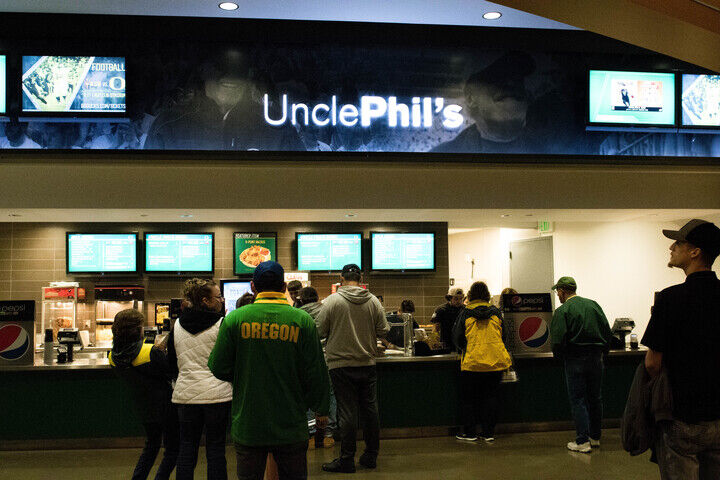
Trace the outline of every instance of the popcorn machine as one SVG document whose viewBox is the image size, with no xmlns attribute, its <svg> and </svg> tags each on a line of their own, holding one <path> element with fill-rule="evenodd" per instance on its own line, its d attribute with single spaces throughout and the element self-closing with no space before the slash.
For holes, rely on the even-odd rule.
<svg viewBox="0 0 720 480">
<path fill-rule="evenodd" d="M 42 287 L 42 323 L 41 330 L 35 334 L 41 333 L 47 329 L 53 329 L 53 341 L 57 341 L 57 335 L 60 328 L 78 328 L 83 326 L 78 325 L 78 301 L 85 300 L 85 289 L 79 287 L 79 284 L 75 282 L 53 282 L 47 287 Z"/>
</svg>

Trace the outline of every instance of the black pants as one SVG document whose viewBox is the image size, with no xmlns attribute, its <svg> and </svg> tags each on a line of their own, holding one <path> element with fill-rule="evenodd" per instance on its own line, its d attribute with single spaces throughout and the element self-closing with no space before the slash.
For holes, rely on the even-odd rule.
<svg viewBox="0 0 720 480">
<path fill-rule="evenodd" d="M 461 371 L 461 412 L 464 434 L 470 436 L 476 436 L 476 428 L 478 421 L 482 426 L 482 437 L 493 437 L 498 415 L 498 392 L 503 372 L 475 372 Z"/>
<path fill-rule="evenodd" d="M 377 399 L 377 373 L 375 365 L 365 367 L 342 367 L 329 370 L 337 402 L 338 430 L 337 436 L 341 442 L 341 448 L 340 459 L 354 460 L 356 449 L 356 439 L 358 423 L 362 426 L 365 448 L 365 454 L 373 458 L 377 458 L 379 450 L 379 419 Z"/>
<path fill-rule="evenodd" d="M 194 471 L 197 463 L 198 453 L 201 438 L 204 427 L 206 442 L 207 474 L 208 480 L 227 480 L 227 468 L 225 450 L 228 420 L 231 402 L 223 402 L 214 404 L 180 404 L 178 408 L 180 425 L 180 450 L 177 462 L 177 480 L 184 480 L 193 479 Z"/>
<path fill-rule="evenodd" d="M 304 480 L 308 478 L 307 467 L 307 457 L 308 441 L 302 443 L 277 446 L 253 447 L 236 444 L 237 464 L 237 475 L 239 480 L 263 480 L 268 453 L 272 453 L 274 459 L 278 467 L 279 480 Z"/>
<path fill-rule="evenodd" d="M 165 450 L 163 458 L 155 477 L 156 480 L 167 480 L 175 467 L 178 455 L 179 447 L 177 408 L 173 405 L 168 408 L 167 415 L 163 422 L 151 422 L 143 424 L 146 434 L 146 439 L 145 446 L 137 463 L 132 476 L 132 480 L 146 480 L 152 468 L 161 447 L 164 443 Z"/>
</svg>

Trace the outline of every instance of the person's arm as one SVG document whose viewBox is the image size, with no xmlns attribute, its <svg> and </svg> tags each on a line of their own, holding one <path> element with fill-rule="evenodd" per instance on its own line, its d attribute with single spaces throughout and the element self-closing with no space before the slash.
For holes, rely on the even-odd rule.
<svg viewBox="0 0 720 480">
<path fill-rule="evenodd" d="M 556 309 L 551 320 L 550 333 L 552 349 L 554 357 L 559 358 L 562 354 L 566 343 L 567 325 L 566 319 L 563 310 Z"/>
<path fill-rule="evenodd" d="M 304 378 L 305 395 L 308 403 L 308 407 L 320 417 L 324 417 L 328 415 L 330 406 L 330 379 L 319 337 L 313 321 L 308 314 L 307 325 L 303 326 L 300 335 L 300 353 L 302 364 L 301 372 Z"/>
<path fill-rule="evenodd" d="M 660 372 L 662 366 L 663 352 L 657 352 L 651 349 L 648 349 L 644 361 L 646 370 L 651 377 L 656 377 Z"/>
<path fill-rule="evenodd" d="M 160 348 L 153 346 L 150 352 L 150 361 L 151 375 L 169 380 L 171 373 L 169 366 L 167 357 L 165 353 Z"/>
<path fill-rule="evenodd" d="M 230 321 L 226 318 L 220 325 L 217 340 L 208 360 L 208 367 L 215 377 L 221 380 L 231 382 L 234 380 L 234 372 L 236 351 L 237 347 L 235 340 L 235 331 L 236 321 Z"/>
<path fill-rule="evenodd" d="M 467 348 L 466 325 L 466 320 L 465 315 L 462 314 L 463 310 L 458 316 L 453 325 L 452 330 L 452 335 L 453 341 L 456 347 L 463 351 Z"/>
<path fill-rule="evenodd" d="M 174 342 L 174 327 L 167 337 L 167 359 L 168 369 L 169 375 L 173 378 L 177 378 L 179 371 L 177 355 Z"/>
<path fill-rule="evenodd" d="M 320 338 L 325 338 L 329 335 L 332 304 L 332 300 L 328 301 L 326 300 L 322 308 L 318 313 L 315 319 L 315 323 L 317 327 L 317 333 Z"/>
<path fill-rule="evenodd" d="M 609 322 L 601 306 L 596 302 L 597 309 L 599 317 L 598 321 L 599 325 L 599 328 L 605 344 L 605 354 L 609 351 L 610 347 L 612 334 Z"/>
<path fill-rule="evenodd" d="M 658 295 L 657 301 L 653 307 L 651 317 L 641 342 L 644 345 L 648 347 L 644 363 L 648 374 L 652 377 L 657 376 L 662 368 L 663 354 L 667 349 L 668 335 L 668 320 L 666 314 L 667 310 L 664 299 L 662 295 Z"/>
</svg>

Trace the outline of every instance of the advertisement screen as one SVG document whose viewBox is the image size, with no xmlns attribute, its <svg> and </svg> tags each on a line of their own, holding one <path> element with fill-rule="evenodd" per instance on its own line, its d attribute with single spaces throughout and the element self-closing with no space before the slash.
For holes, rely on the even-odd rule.
<svg viewBox="0 0 720 480">
<path fill-rule="evenodd" d="M 125 59 L 120 57 L 50 56 L 22 56 L 22 112 L 63 112 L 86 113 L 124 113 L 126 109 Z"/>
<path fill-rule="evenodd" d="M 67 233 L 67 273 L 135 273 L 137 269 L 137 234 L 133 233 L 117 234 L 99 234 Z"/>
<path fill-rule="evenodd" d="M 0 54 L 0 114 L 6 113 L 6 92 L 7 88 L 6 69 L 6 56 Z"/>
<path fill-rule="evenodd" d="M 371 234 L 371 270 L 435 270 L 435 235 L 431 233 L 372 233 Z"/>
<path fill-rule="evenodd" d="M 234 274 L 238 275 L 249 274 L 253 273 L 257 265 L 265 261 L 276 261 L 277 257 L 276 250 L 277 237 L 275 233 L 244 233 L 236 232 L 234 235 Z"/>
<path fill-rule="evenodd" d="M 297 248 L 298 270 L 305 271 L 339 271 L 347 264 L 356 264 L 362 268 L 362 233 L 338 234 L 327 234 L 297 233 Z"/>
<path fill-rule="evenodd" d="M 237 299 L 246 293 L 252 293 L 251 285 L 251 281 L 227 281 L 221 280 L 221 291 L 225 301 L 226 314 L 234 310 L 236 305 Z"/>
<path fill-rule="evenodd" d="M 209 233 L 195 234 L 179 234 L 145 233 L 145 272 L 176 272 L 211 273 L 213 269 L 213 234 Z"/>
<path fill-rule="evenodd" d="M 589 73 L 589 119 L 590 123 L 637 125 L 671 126 L 675 124 L 675 75 L 670 73 L 606 71 L 592 70 Z"/>
<path fill-rule="evenodd" d="M 682 113 L 682 126 L 720 126 L 720 75 L 704 75 L 682 74 L 682 99 L 681 103 Z"/>
</svg>

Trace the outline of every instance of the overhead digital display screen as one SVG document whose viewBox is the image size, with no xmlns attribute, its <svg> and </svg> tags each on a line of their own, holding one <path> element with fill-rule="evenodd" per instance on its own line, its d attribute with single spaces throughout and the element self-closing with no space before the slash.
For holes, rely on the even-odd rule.
<svg viewBox="0 0 720 480">
<path fill-rule="evenodd" d="M 61 112 L 84 113 L 125 113 L 126 107 L 125 59 L 121 57 L 51 56 L 22 56 L 22 112 Z"/>
<path fill-rule="evenodd" d="M 225 300 L 225 304 L 226 314 L 236 309 L 236 303 L 239 298 L 246 293 L 252 293 L 251 284 L 250 280 L 244 281 L 233 281 L 221 280 L 221 292 Z"/>
<path fill-rule="evenodd" d="M 6 73 L 7 69 L 6 64 L 6 55 L 0 55 L 0 114 L 6 113 L 6 98 L 7 84 Z"/>
<path fill-rule="evenodd" d="M 145 271 L 151 273 L 213 273 L 213 233 L 189 234 L 145 233 Z"/>
<path fill-rule="evenodd" d="M 362 233 L 338 234 L 297 233 L 297 248 L 298 270 L 305 271 L 340 271 L 346 264 L 355 264 L 362 268 Z"/>
<path fill-rule="evenodd" d="M 682 94 L 681 98 L 682 118 L 682 126 L 720 126 L 720 75 L 704 75 L 682 74 Z"/>
<path fill-rule="evenodd" d="M 589 122 L 603 124 L 670 126 L 675 126 L 675 75 L 671 73 L 639 72 L 607 71 L 592 70 L 589 73 Z"/>
<path fill-rule="evenodd" d="M 136 233 L 112 234 L 101 234 L 67 233 L 66 241 L 67 249 L 67 273 L 137 273 L 137 250 L 138 238 Z"/>
<path fill-rule="evenodd" d="M 248 233 L 234 232 L 234 274 L 239 275 L 248 274 L 252 274 L 257 266 L 264 261 L 276 260 L 277 256 L 276 252 L 277 236 L 275 233 Z"/>
<path fill-rule="evenodd" d="M 371 232 L 371 270 L 404 271 L 419 271 L 424 270 L 429 271 L 435 269 L 435 233 L 385 233 Z"/>
</svg>

